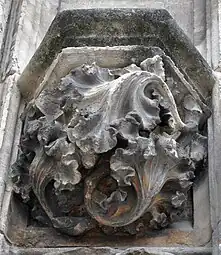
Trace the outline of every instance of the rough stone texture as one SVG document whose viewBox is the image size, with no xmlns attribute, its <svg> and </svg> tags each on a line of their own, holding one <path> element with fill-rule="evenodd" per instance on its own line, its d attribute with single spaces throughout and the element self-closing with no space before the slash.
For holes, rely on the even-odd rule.
<svg viewBox="0 0 221 255">
<path fill-rule="evenodd" d="M 173 65 L 176 74 L 184 83 L 191 93 L 198 95 L 197 102 L 202 102 L 206 104 L 210 101 L 210 97 L 213 85 L 215 81 L 207 64 L 191 44 L 189 40 L 176 25 L 169 14 L 162 10 L 155 10 L 149 11 L 143 10 L 115 10 L 90 10 L 66 11 L 57 16 L 45 38 L 29 65 L 22 76 L 19 83 L 24 96 L 33 97 L 36 88 L 41 89 L 44 83 L 47 83 L 44 77 L 51 78 L 56 73 L 50 72 L 50 65 L 55 66 L 59 69 L 59 61 L 52 62 L 59 53 L 63 47 L 71 46 L 94 45 L 92 46 L 119 45 L 138 44 L 136 55 L 144 56 L 145 50 L 141 46 L 161 46 L 167 55 L 173 59 L 178 68 Z M 16 207 L 16 201 L 11 203 L 12 217 L 9 221 L 9 225 L 14 227 L 8 230 L 7 235 L 14 233 L 16 243 L 22 245 L 24 235 L 30 246 L 54 246 L 54 238 L 56 235 L 56 245 L 60 246 L 69 245 L 75 245 L 73 239 L 57 235 L 51 228 L 44 229 L 32 227 L 27 230 L 23 229 L 15 231 L 15 227 L 20 224 L 25 227 L 27 223 L 25 219 L 22 223 L 21 208 Z M 194 236 L 200 231 L 197 229 L 190 233 L 188 226 L 186 230 L 179 231 L 172 229 L 167 232 L 162 232 L 162 235 L 156 238 L 145 239 L 139 242 L 139 245 L 155 244 L 170 245 L 176 244 L 197 245 L 201 245 L 209 242 L 209 236 L 204 235 L 205 239 L 195 243 Z M 127 52 L 124 56 L 128 64 L 135 63 L 139 64 L 134 55 Z M 84 237 L 83 241 L 78 243 L 78 245 L 86 245 L 82 242 L 86 240 L 87 244 L 93 246 L 93 238 Z M 130 241 L 125 242 L 121 239 L 121 245 L 129 246 Z M 35 88 L 32 88 L 31 95 L 29 90 L 31 84 L 35 84 Z M 158 70 L 155 71 L 164 79 L 164 75 Z M 13 219 L 13 213 L 20 217 Z M 98 238 L 98 243 L 102 245 L 102 240 Z M 67 25 L 71 23 L 76 25 L 70 27 Z M 94 36 L 95 31 L 101 36 Z M 126 24 L 134 24 L 129 28 Z M 116 242 L 110 246 L 118 246 Z M 110 245 L 110 239 L 105 245 Z M 148 61 L 142 64 L 143 68 Z M 208 112 L 205 107 L 204 113 Z M 209 252 L 205 247 L 204 251 Z M 192 90 L 193 86 L 196 91 Z M 94 21 L 92 24 L 91 19 Z"/>
<path fill-rule="evenodd" d="M 139 247 L 131 249 L 130 248 L 126 249 L 117 249 L 104 247 L 96 248 L 60 248 L 54 249 L 44 248 L 40 250 L 38 249 L 19 249 L 10 247 L 5 243 L 3 244 L 4 250 L 0 248 L 0 252 L 4 252 L 1 254 L 20 255 L 211 255 L 211 249 L 209 248 L 158 248 L 154 247 L 146 248 L 141 248 Z M 0 241 L 1 243 L 1 238 Z"/>
<path fill-rule="evenodd" d="M 193 6 L 193 1 L 171 0 L 140 0 L 136 1 L 130 0 L 126 0 L 122 1 L 114 0 L 109 1 L 105 0 L 89 0 L 91 1 L 85 0 L 61 0 L 60 10 L 82 9 L 99 8 L 147 8 L 166 9 L 174 18 L 180 26 L 189 37 L 192 41 L 194 34 L 194 27 L 192 26 Z"/>
<path fill-rule="evenodd" d="M 209 155 L 209 167 L 210 171 L 209 172 L 210 196 L 211 218 L 211 224 L 213 232 L 213 254 L 217 255 L 220 254 L 220 245 L 221 227 L 220 229 L 221 211 L 220 196 L 221 192 L 220 181 L 221 176 L 220 175 L 220 166 L 221 164 L 220 159 L 221 141 L 220 143 L 221 131 L 220 120 L 221 116 L 220 93 L 220 73 L 216 74 L 218 79 L 213 91 L 213 113 L 208 123 L 208 136 L 209 134 L 208 148 L 211 152 Z"/>
<path fill-rule="evenodd" d="M 62 0 L 60 6 L 61 10 L 65 10 L 77 8 L 146 8 L 164 8 L 170 12 L 177 22 L 194 44 L 206 60 L 215 68 L 218 66 L 220 53 L 219 54 L 220 48 L 217 43 L 219 39 L 218 8 L 218 0 L 207 1 L 209 0 L 190 0 L 186 1 L 180 0 L 137 0 L 139 1 L 127 0 L 123 1 L 113 0 L 109 1 L 105 0 Z"/>
<path fill-rule="evenodd" d="M 76 0 L 21 0 L 17 1 L 1 0 L 0 14 L 2 18 L 2 32 L 0 32 L 0 41 L 4 33 L 4 39 L 7 33 L 10 34 L 10 43 L 6 45 L 10 51 L 4 53 L 4 60 L 1 64 L 1 75 L 3 79 L 12 71 L 22 72 L 39 45 L 57 12 L 68 9 L 95 8 L 106 8 L 110 7 L 121 8 L 164 8 L 168 10 L 188 36 L 204 57 L 215 69 L 218 65 L 219 59 L 219 44 L 217 43 L 219 35 L 218 16 L 218 0 L 190 0 L 186 1 L 178 0 L 141 0 L 137 1 L 127 0 L 122 1 L 112 0 L 89 1 L 87 0 L 82 1 Z M 6 23 L 7 19 L 11 22 Z M 12 20 L 17 21 L 13 24 Z"/>
<path fill-rule="evenodd" d="M 10 9 L 10 1 L 5 0 L 1 0 L 0 3 L 0 46 L 2 43 L 2 41 L 4 34 L 6 26 L 6 24 L 8 16 Z"/>
<path fill-rule="evenodd" d="M 216 43 L 219 42 L 219 25 L 218 6 L 218 1 L 216 0 L 208 0 L 210 1 L 206 1 L 206 22 L 207 38 L 206 36 L 207 44 L 207 49 L 208 47 L 207 55 L 206 59 L 211 65 L 214 69 L 218 66 L 220 59 L 220 53 L 219 55 L 220 49 L 220 45 Z"/>
<path fill-rule="evenodd" d="M 45 77 L 44 82 L 37 91 L 34 101 L 29 104 L 24 112 L 24 128 L 22 132 L 20 147 L 22 152 L 13 167 L 11 174 L 13 178 L 15 192 L 20 194 L 24 201 L 28 202 L 32 189 L 40 203 L 41 207 L 50 219 L 54 227 L 70 235 L 80 235 L 97 227 L 94 218 L 101 225 L 117 228 L 108 231 L 112 234 L 124 232 L 132 235 L 144 233 L 150 230 L 164 228 L 170 224 L 181 219 L 185 203 L 188 199 L 188 195 L 197 166 L 207 159 L 206 139 L 201 128 L 207 117 L 207 107 L 200 99 L 194 87 L 194 82 L 191 86 L 174 63 L 160 48 L 153 47 L 146 48 L 146 58 L 139 63 L 136 56 L 140 48 L 132 47 L 124 47 L 106 48 L 73 48 L 64 49 L 55 60 Z M 84 54 L 88 64 L 73 69 L 67 76 L 67 70 L 76 65 L 75 56 L 78 60 L 77 52 Z M 125 51 L 137 63 L 120 68 L 122 60 L 114 62 L 114 60 L 121 59 Z M 48 200 L 53 201 L 60 200 L 57 205 L 48 202 L 46 193 L 51 193 L 54 189 L 55 195 Z M 94 61 L 102 62 L 102 57 L 110 69 L 97 66 Z M 64 216 L 71 211 L 74 204 L 76 208 L 71 217 Z M 134 186 L 136 193 L 136 199 L 133 195 L 133 190 L 129 187 Z M 54 187 L 46 188 L 54 180 Z M 84 212 L 79 217 L 78 208 Z M 161 196 L 164 202 L 157 202 Z M 123 141 L 129 145 L 120 145 Z M 36 220 L 40 215 L 36 212 Z M 65 195 L 64 190 L 70 194 Z"/>
<path fill-rule="evenodd" d="M 151 45 L 161 47 L 165 52 L 169 52 L 169 55 L 173 55 L 173 58 L 178 67 L 185 69 L 185 74 L 196 81 L 196 86 L 204 100 L 210 96 L 211 87 L 207 86 L 211 83 L 211 78 L 207 63 L 204 61 L 199 53 L 172 18 L 167 11 L 161 10 L 153 10 L 148 12 L 144 9 L 136 9 L 132 11 L 129 9 L 110 9 L 106 11 L 101 9 L 94 10 L 81 10 L 65 11 L 59 14 L 54 21 L 44 39 L 27 67 L 24 71 L 24 75 L 19 82 L 20 89 L 24 97 L 29 99 L 33 97 L 33 92 L 42 80 L 46 69 L 52 62 L 54 58 L 62 48 L 73 46 L 77 47 L 89 45 L 87 46 L 140 45 Z M 70 28 L 69 23 L 76 24 Z M 32 75 L 33 71 L 36 74 Z"/>
<path fill-rule="evenodd" d="M 20 94 L 17 87 L 15 85 L 17 81 L 18 76 L 19 75 L 15 74 L 8 77 L 2 85 L 4 86 L 4 90 L 2 90 L 1 99 L 0 117 L 1 121 L 0 128 L 0 166 L 1 170 L 0 175 L 0 211 L 3 212 L 4 203 L 3 201 L 6 187 L 7 183 L 6 182 L 8 174 L 8 169 L 11 163 L 13 151 L 14 148 L 15 150 L 17 145 L 15 140 L 16 127 L 18 115 L 19 106 L 20 102 Z M 3 230 L 5 222 L 1 217 L 1 230 Z"/>
<path fill-rule="evenodd" d="M 205 13 L 203 10 L 205 10 L 205 5 L 200 5 L 202 6 L 201 12 L 195 11 L 195 14 L 199 14 L 199 16 L 194 16 L 195 28 L 196 33 L 194 35 L 195 45 L 199 45 L 200 47 L 198 47 L 202 53 L 208 55 L 207 59 L 211 59 L 211 54 L 210 52 L 211 48 L 210 41 L 211 35 L 207 32 L 207 38 L 207 39 L 200 42 L 202 37 L 204 39 L 205 29 L 204 27 L 206 23 L 207 30 L 210 31 L 210 28 L 213 27 L 213 34 L 216 38 L 217 33 L 216 28 L 217 28 L 216 23 L 211 25 L 210 22 L 207 22 L 204 19 Z M 25 65 L 26 65 L 34 51 L 34 48 L 37 47 L 41 39 L 37 36 L 37 44 L 34 40 L 29 43 L 36 46 L 31 47 L 31 51 L 24 51 L 21 57 L 22 61 L 20 59 L 16 60 L 16 54 L 12 57 L 11 55 L 8 60 L 12 63 L 9 66 L 8 63 L 4 65 L 4 71 L 5 69 L 9 75 L 12 69 L 22 71 Z M 30 249 L 26 251 L 22 250 L 18 251 L 19 250 L 13 247 L 8 247 L 7 243 L 2 239 L 1 240 L 3 244 L 2 254 L 47 254 L 48 251 L 50 255 L 50 251 L 46 249 L 40 251 L 37 249 Z M 167 252 L 171 251 L 175 254 L 211 254 L 211 248 L 187 249 L 182 250 L 181 248 L 176 249 L 172 249 L 168 248 L 169 249 L 162 249 Z M 34 30 L 30 28 L 30 34 L 41 34 L 42 38 L 47 29 L 46 26 L 42 25 L 41 21 L 42 19 L 42 15 L 37 26 L 35 26 Z M 216 227 L 214 224 L 214 254 L 218 254 L 218 248 L 219 232 L 220 226 Z M 33 20 L 33 16 L 35 15 L 35 11 L 38 12 L 38 10 L 34 7 L 37 2 L 31 1 L 24 1 L 25 4 L 24 7 L 27 11 L 30 9 L 34 10 L 31 15 L 29 19 Z M 10 5 L 10 1 L 1 1 L 3 8 L 4 14 L 0 16 L 5 18 L 2 20 L 3 28 L 6 23 L 6 18 Z M 216 181 L 212 182 L 211 189 L 211 193 L 217 192 L 217 196 L 212 196 L 211 200 L 211 204 L 215 203 L 216 200 L 219 195 L 219 186 Z M 57 12 L 56 7 L 51 8 L 51 6 L 47 5 L 48 1 L 43 1 L 47 10 L 46 14 L 51 13 L 50 20 Z M 8 200 L 7 196 L 5 196 L 4 201 L 4 209 L 7 208 L 8 204 L 7 202 Z M 219 220 L 219 209 L 216 213 L 215 220 L 214 222 L 217 224 L 217 218 Z M 217 49 L 217 44 L 218 46 L 217 40 L 213 40 L 214 43 L 212 48 Z M 51 2 L 52 6 L 55 6 L 59 7 L 59 3 L 56 1 Z M 213 10 L 217 11 L 216 4 L 217 1 L 213 1 Z M 209 9 L 207 9 L 208 16 L 208 21 L 210 20 L 211 15 Z M 10 105 L 9 112 L 17 107 L 13 105 Z M 20 42 L 26 38 L 22 36 L 22 32 L 20 35 Z M 7 215 L 7 210 L 2 210 L 3 215 Z M 46 20 L 43 22 L 48 26 L 50 22 Z M 67 2 L 64 2 L 62 8 L 66 8 L 64 4 L 71 4 Z M 1 220 L 1 225 L 5 225 L 5 221 Z M 58 250 L 53 250 L 53 254 L 57 254 Z M 16 31 L 13 26 L 12 26 L 10 31 Z M 6 149 L 9 156 L 11 154 L 10 150 Z M 9 197 L 10 195 L 10 184 L 8 189 Z M 208 8 L 211 3 L 210 1 L 206 1 L 208 4 Z M 23 1 L 14 1 L 14 3 L 20 3 Z M 13 155 L 16 155 L 17 150 L 15 149 Z M 19 45 L 15 51 L 19 52 Z M 197 8 L 192 10 L 198 10 L 198 5 L 195 5 Z M 215 179 L 220 174 L 216 174 L 214 178 Z M 212 15 L 216 20 L 216 14 Z M 201 23 L 200 28 L 196 24 Z M 85 250 L 81 250 L 82 254 L 84 254 Z M 207 51 L 204 50 L 207 44 Z M 14 64 L 14 60 L 19 61 Z M 9 130 L 8 130 L 7 134 L 11 134 Z M 197 33 L 198 29 L 202 32 Z M 218 140 L 215 136 L 214 141 Z M 5 72 L 3 77 L 6 77 Z M 218 167 L 219 170 L 219 163 L 217 163 Z M 216 67 L 217 63 L 213 66 Z M 63 3 L 59 1 L 61 5 Z M 204 2 L 204 1 L 200 1 L 200 3 Z M 17 69 L 17 63 L 19 64 Z M 110 1 L 107 2 L 109 5 Z M 200 39 L 198 39 L 198 34 L 199 36 Z M 14 143 L 16 144 L 17 139 Z M 121 1 L 122 3 L 126 1 Z M 23 56 L 28 56 L 24 58 Z M 5 68 L 7 66 L 10 68 Z M 40 4 L 40 1 L 37 3 Z M 192 15 L 192 12 L 189 14 Z M 214 57 L 217 58 L 217 55 Z M 8 52 L 12 52 L 11 50 Z M 194 2 L 197 3 L 197 1 Z M 2 29 L 5 30 L 5 28 Z M 26 29 L 23 30 L 26 31 Z M 3 35 L 3 33 L 0 34 Z M 3 111 L 3 109 L 0 110 Z M 4 168 L 3 171 L 4 174 Z M 2 214 L 1 217 L 2 220 Z M 1 229 L 2 232 L 2 226 Z"/>
<path fill-rule="evenodd" d="M 4 31 L 4 36 L 2 39 L 1 49 L 0 56 L 0 78 L 1 80 L 5 80 L 7 76 L 12 74 L 17 71 L 17 61 L 14 55 L 14 51 L 19 22 L 20 18 L 20 13 L 22 2 L 23 1 L 8 1 L 10 4 L 10 6 L 7 17 L 7 22 L 5 22 L 5 25 L 3 29 Z"/>
<path fill-rule="evenodd" d="M 23 4 L 22 4 L 18 31 L 15 46 L 14 56 L 17 58 L 19 71 L 23 71 L 24 67 L 25 67 L 37 48 L 42 40 L 52 21 L 57 13 L 59 7 L 58 0 L 48 0 L 44 1 L 40 0 L 23 0 Z"/>
</svg>

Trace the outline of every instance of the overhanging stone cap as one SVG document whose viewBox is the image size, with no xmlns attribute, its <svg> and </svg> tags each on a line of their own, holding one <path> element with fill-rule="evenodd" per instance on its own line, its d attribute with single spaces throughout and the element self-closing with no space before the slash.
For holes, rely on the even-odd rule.
<svg viewBox="0 0 221 255">
<path fill-rule="evenodd" d="M 210 96 L 214 81 L 211 70 L 206 62 L 182 30 L 178 26 L 175 21 L 166 10 L 158 9 L 84 9 L 80 10 L 70 10 L 61 12 L 55 18 L 40 46 L 25 69 L 18 83 L 21 93 L 26 100 L 31 100 L 36 89 L 42 81 L 46 71 L 59 52 L 64 48 L 68 47 L 91 46 L 106 46 L 129 45 L 158 46 L 166 52 L 174 61 L 178 67 L 182 70 L 183 74 L 193 82 L 197 91 L 204 101 Z"/>
</svg>

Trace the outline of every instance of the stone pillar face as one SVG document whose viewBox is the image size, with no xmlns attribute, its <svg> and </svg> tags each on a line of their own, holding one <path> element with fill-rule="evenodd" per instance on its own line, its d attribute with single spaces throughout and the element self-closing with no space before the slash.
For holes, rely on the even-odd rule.
<svg viewBox="0 0 221 255">
<path fill-rule="evenodd" d="M 64 11 L 56 17 L 37 51 L 19 79 L 18 86 L 26 105 L 22 115 L 22 125 L 18 156 L 10 171 L 12 186 L 8 201 L 5 232 L 13 245 L 24 246 L 28 241 L 31 247 L 29 252 L 34 252 L 33 247 L 39 247 L 38 251 L 44 255 L 42 247 L 81 246 L 128 246 L 132 247 L 143 246 L 143 252 L 154 254 L 187 254 L 191 250 L 200 254 L 208 254 L 210 248 L 197 249 L 210 241 L 211 230 L 208 198 L 202 204 L 202 194 L 208 197 L 207 130 L 207 121 L 211 114 L 210 106 L 212 89 L 216 81 L 210 68 L 167 11 L 163 10 L 129 9 L 101 9 Z M 176 245 L 190 246 L 185 250 L 175 250 Z M 110 250 L 114 255 L 132 251 Z M 159 249 L 147 248 L 158 245 Z M 82 247 L 82 255 L 86 252 Z"/>
</svg>

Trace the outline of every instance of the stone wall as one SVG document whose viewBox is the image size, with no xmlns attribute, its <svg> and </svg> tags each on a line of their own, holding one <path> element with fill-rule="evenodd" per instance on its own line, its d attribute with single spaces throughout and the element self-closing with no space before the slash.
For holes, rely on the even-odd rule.
<svg viewBox="0 0 221 255">
<path fill-rule="evenodd" d="M 204 57 L 215 69 L 218 65 L 219 59 L 219 45 L 217 42 L 219 38 L 218 19 L 218 0 L 190 0 L 186 1 L 180 0 L 137 0 L 139 1 L 127 0 L 122 1 L 114 0 L 110 1 L 104 0 L 55 0 L 25 0 L 11 1 L 2 0 L 0 3 L 0 43 L 2 43 L 1 64 L 1 75 L 3 79 L 13 70 L 22 72 L 24 68 L 39 45 L 57 12 L 68 9 L 87 8 L 164 8 L 168 10 Z"/>
<path fill-rule="evenodd" d="M 17 86 L 17 78 L 22 72 L 41 42 L 53 19 L 59 11 L 68 9 L 87 8 L 108 8 L 112 7 L 123 8 L 166 8 L 177 21 L 178 23 L 211 66 L 215 69 L 219 66 L 220 58 L 221 33 L 219 33 L 219 22 L 218 10 L 221 16 L 221 0 L 136 0 L 65 0 L 0 0 L 0 42 L 1 46 L 0 63 L 0 165 L 1 169 L 0 174 L 0 205 L 5 205 L 0 209 L 1 217 L 5 214 L 4 208 L 10 199 L 7 195 L 7 189 L 5 181 L 10 164 L 15 160 L 17 151 L 17 146 L 19 142 L 20 122 L 18 118 L 21 112 L 23 105 Z M 217 222 L 220 222 L 219 205 L 215 204 L 217 219 L 214 220 L 214 233 L 219 236 L 219 228 L 215 229 Z M 0 221 L 0 232 L 4 233 L 5 222 Z M 208 247 L 208 252 L 205 250 L 199 254 L 210 254 L 210 250 Z M 181 250 L 173 254 L 184 254 Z M 219 119 L 220 114 L 219 112 L 217 119 Z M 218 129 L 218 125 L 213 128 Z M 217 167 L 220 162 L 216 163 Z M 218 201 L 216 198 L 212 200 Z M 219 133 L 220 129 L 216 132 Z"/>
</svg>

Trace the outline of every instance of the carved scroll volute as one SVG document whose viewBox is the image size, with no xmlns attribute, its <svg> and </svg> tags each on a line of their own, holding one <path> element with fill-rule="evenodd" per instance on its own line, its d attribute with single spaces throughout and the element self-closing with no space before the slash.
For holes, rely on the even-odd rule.
<svg viewBox="0 0 221 255">
<path fill-rule="evenodd" d="M 95 64 L 82 66 L 74 70 L 60 81 L 57 87 L 44 89 L 26 109 L 22 142 L 23 154 L 34 153 L 33 157 L 25 167 L 29 175 L 27 191 L 33 190 L 42 208 L 52 222 L 53 226 L 71 235 L 79 235 L 95 227 L 97 222 L 103 225 L 114 227 L 124 227 L 134 222 L 147 213 L 151 215 L 149 223 L 149 228 L 154 220 L 161 226 L 166 226 L 158 220 L 170 216 L 170 211 L 181 207 L 186 198 L 187 192 L 190 188 L 196 164 L 206 158 L 205 138 L 198 133 L 198 127 L 203 111 L 195 91 L 190 89 L 190 85 L 180 74 L 177 68 L 170 63 L 180 81 L 188 93 L 182 100 L 182 119 L 174 97 L 167 83 L 161 56 L 156 56 L 143 61 L 140 66 L 132 65 L 123 69 L 111 70 L 99 67 Z M 84 213 L 73 213 L 73 209 L 63 210 L 64 202 L 61 207 L 57 206 L 63 191 L 71 192 L 70 208 L 83 208 Z M 163 189 L 167 182 L 177 183 L 164 194 Z M 84 194 L 84 200 L 76 203 L 73 198 Z M 21 191 L 18 180 L 15 184 L 17 193 Z M 20 170 L 18 179 L 22 180 Z M 48 190 L 52 193 L 51 197 L 47 194 Z M 21 168 L 20 162 L 17 167 Z"/>
<path fill-rule="evenodd" d="M 118 188 L 108 196 L 96 189 L 100 182 L 105 182 L 105 177 L 107 177 L 107 171 L 103 171 L 103 164 L 86 180 L 86 186 L 85 203 L 88 210 L 96 220 L 105 225 L 116 227 L 127 225 L 133 222 L 139 218 L 149 209 L 154 198 L 161 190 L 167 179 L 168 173 L 174 166 L 174 165 L 178 159 L 175 140 L 170 137 L 146 138 L 142 137 L 138 137 L 134 142 L 129 145 L 127 149 L 117 148 L 110 161 L 110 175 L 118 182 Z"/>
</svg>

